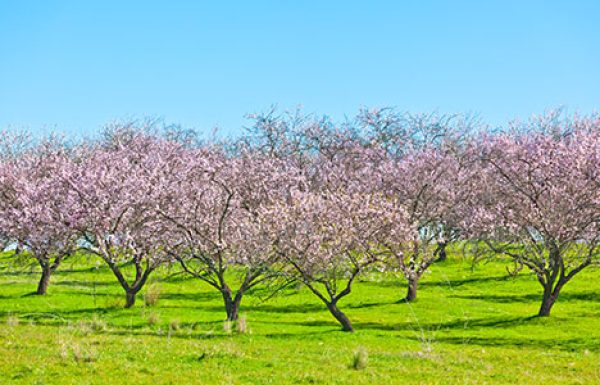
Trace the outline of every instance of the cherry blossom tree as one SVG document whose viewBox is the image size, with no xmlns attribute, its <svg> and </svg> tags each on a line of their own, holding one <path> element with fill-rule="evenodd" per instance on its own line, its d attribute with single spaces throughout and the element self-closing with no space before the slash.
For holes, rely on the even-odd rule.
<svg viewBox="0 0 600 385">
<path fill-rule="evenodd" d="M 436 151 L 445 156 L 461 159 L 462 163 L 466 158 L 466 152 L 475 134 L 483 131 L 487 128 L 476 116 L 467 114 L 441 114 L 436 112 L 415 114 L 397 111 L 393 108 L 364 108 L 360 110 L 353 124 L 362 129 L 363 145 L 381 149 L 387 158 L 397 162 L 406 156 L 411 157 L 418 153 Z M 437 222 L 437 231 L 438 239 L 434 253 L 437 261 L 444 261 L 446 257 L 446 246 L 460 236 L 459 227 L 447 220 Z M 454 184 L 455 180 L 451 173 L 445 176 L 450 179 L 439 178 L 428 182 L 442 185 L 435 188 L 441 191 L 442 188 L 461 188 Z"/>
<path fill-rule="evenodd" d="M 513 259 L 519 268 L 526 267 L 532 271 L 543 288 L 543 293 L 539 316 L 548 316 L 562 289 L 573 277 L 585 268 L 600 261 L 600 118 L 572 119 L 566 127 L 553 125 L 551 130 L 534 128 L 528 132 L 506 133 L 494 136 L 487 135 L 482 138 L 477 154 L 481 161 L 477 188 L 470 190 L 474 197 L 465 205 L 464 226 L 478 244 L 483 243 L 491 255 L 504 255 Z"/>
<path fill-rule="evenodd" d="M 263 228 L 270 229 L 278 254 L 294 268 L 296 278 L 308 287 L 324 304 L 337 321 L 341 324 L 344 331 L 354 331 L 351 320 L 338 308 L 339 301 L 351 293 L 353 283 L 361 272 L 380 261 L 385 254 L 380 245 L 387 242 L 396 242 L 411 236 L 404 209 L 391 200 L 379 194 L 346 193 L 342 191 L 329 192 L 317 191 L 298 192 L 289 200 L 265 207 L 261 217 L 265 224 Z"/>
<path fill-rule="evenodd" d="M 107 264 L 126 293 L 125 307 L 132 307 L 135 303 L 136 295 L 146 283 L 151 273 L 159 266 L 170 258 L 165 250 L 173 239 L 157 216 L 163 199 L 169 199 L 167 187 L 172 186 L 171 179 L 178 177 L 175 172 L 181 159 L 181 145 L 136 131 L 128 129 L 121 130 L 117 127 L 99 144 L 88 149 L 87 157 L 69 179 L 70 187 L 77 193 L 78 203 L 85 215 L 85 221 L 79 228 L 87 249 L 102 258 Z M 128 266 L 132 266 L 134 271 L 131 275 Z"/>
<path fill-rule="evenodd" d="M 252 152 L 245 152 L 234 158 L 228 157 L 224 151 L 216 148 L 201 148 L 190 154 L 185 169 L 178 172 L 182 176 L 170 205 L 164 207 L 160 216 L 170 224 L 179 242 L 169 251 L 173 258 L 178 261 L 184 271 L 205 282 L 220 292 L 223 298 L 227 320 L 234 321 L 238 319 L 240 304 L 245 293 L 257 285 L 279 275 L 276 255 L 269 238 L 264 238 L 258 215 L 261 206 L 288 193 L 297 182 L 297 170 L 286 161 Z M 231 270 L 239 277 L 237 287 L 233 288 Z"/>
<path fill-rule="evenodd" d="M 413 238 L 407 239 L 403 242 L 385 246 L 389 249 L 391 257 L 388 262 L 392 268 L 400 270 L 408 282 L 408 290 L 404 300 L 411 301 L 416 299 L 419 280 L 427 270 L 439 257 L 439 244 L 445 244 L 449 241 L 447 233 L 449 228 L 456 228 L 459 204 L 464 198 L 465 188 L 471 177 L 467 161 L 434 148 L 407 151 L 399 160 L 393 158 L 381 164 L 377 171 L 381 179 L 381 189 L 402 203 L 406 209 L 409 222 L 413 229 Z"/>
<path fill-rule="evenodd" d="M 73 161 L 69 150 L 57 140 L 50 139 L 24 151 L 18 156 L 4 158 L 0 173 L 0 232 L 5 240 L 10 240 L 18 244 L 25 252 L 19 254 L 35 258 L 43 271 L 35 294 L 46 294 L 52 273 L 57 269 L 64 258 L 75 252 L 77 237 L 74 226 L 82 217 L 75 204 L 75 197 L 61 178 L 73 168 Z"/>
<path fill-rule="evenodd" d="M 437 128 L 427 131 L 423 128 L 417 129 L 405 123 L 400 124 L 400 119 L 393 114 L 362 119 L 373 119 L 367 125 L 380 135 L 387 131 L 389 135 L 385 142 L 378 136 L 371 141 L 365 141 L 351 134 L 330 135 L 327 144 L 303 156 L 303 162 L 311 191 L 325 194 L 340 190 L 357 194 L 382 194 L 406 207 L 413 237 L 399 239 L 380 246 L 386 249 L 390 266 L 401 270 L 409 282 L 408 293 L 405 300 L 415 300 L 418 282 L 424 272 L 444 251 L 444 247 L 450 239 L 448 235 L 454 223 L 455 205 L 462 189 L 454 189 L 450 183 L 460 183 L 456 180 L 465 177 L 462 173 L 463 168 L 449 145 L 442 148 L 443 138 L 431 134 L 432 138 L 426 141 L 421 137 L 432 132 L 441 131 L 440 124 L 428 124 Z M 284 124 L 271 122 L 269 126 L 275 126 L 279 134 L 288 132 Z M 283 144 L 267 146 L 267 148 L 282 148 Z M 389 148 L 394 143 L 396 150 Z M 447 136 L 448 129 L 442 133 Z M 431 145 L 436 140 L 435 146 Z"/>
</svg>

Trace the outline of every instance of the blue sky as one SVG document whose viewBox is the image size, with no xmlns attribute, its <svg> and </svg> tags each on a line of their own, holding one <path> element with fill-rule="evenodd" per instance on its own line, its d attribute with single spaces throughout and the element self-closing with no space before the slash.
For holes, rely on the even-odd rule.
<svg viewBox="0 0 600 385">
<path fill-rule="evenodd" d="M 587 113 L 600 107 L 600 1 L 184 1 L 52 1 L 0 0 L 0 127 L 26 128 L 39 134 L 58 130 L 71 136 L 90 135 L 110 120 L 152 116 L 207 132 L 217 125 L 224 134 L 239 134 L 246 113 L 264 110 L 274 103 L 284 109 L 302 105 L 307 112 L 326 113 L 337 119 L 354 114 L 360 106 L 395 106 L 403 111 L 475 112 L 495 126 L 518 116 L 525 117 L 560 105 L 569 111 Z"/>
</svg>

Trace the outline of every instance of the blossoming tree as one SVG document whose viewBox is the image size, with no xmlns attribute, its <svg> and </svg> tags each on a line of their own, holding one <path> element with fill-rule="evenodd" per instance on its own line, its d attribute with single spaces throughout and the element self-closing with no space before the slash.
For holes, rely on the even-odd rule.
<svg viewBox="0 0 600 385">
<path fill-rule="evenodd" d="M 378 194 L 345 193 L 341 191 L 329 192 L 308 192 L 296 194 L 291 200 L 266 208 L 262 216 L 265 221 L 271 220 L 271 231 L 278 254 L 294 268 L 295 276 L 309 288 L 326 306 L 345 331 L 353 331 L 353 326 L 349 318 L 338 308 L 339 301 L 351 293 L 353 283 L 359 274 L 369 267 L 382 260 L 384 253 L 380 246 L 383 241 L 402 240 L 410 236 L 410 230 L 406 222 L 406 215 L 404 209 L 390 200 Z"/>
<path fill-rule="evenodd" d="M 465 206 L 467 210 L 464 215 L 465 227 L 476 240 L 483 241 L 490 253 L 511 257 L 519 267 L 526 267 L 534 273 L 543 289 L 542 303 L 538 312 L 539 316 L 548 316 L 562 289 L 577 274 L 585 268 L 600 261 L 600 159 L 600 119 L 585 119 L 575 122 L 575 129 L 566 133 L 536 131 L 483 137 L 478 154 L 482 162 L 477 187 L 471 190 L 474 198 Z"/>
<path fill-rule="evenodd" d="M 85 216 L 85 220 L 78 228 L 88 250 L 101 257 L 107 264 L 126 293 L 125 307 L 134 306 L 137 293 L 142 289 L 151 273 L 159 266 L 170 259 L 165 250 L 167 245 L 174 240 L 158 218 L 158 209 L 167 195 L 165 187 L 172 184 L 168 181 L 178 175 L 173 171 L 180 159 L 181 149 L 180 145 L 138 132 L 123 131 L 96 146 L 90 148 L 86 158 L 69 178 L 70 187 L 77 193 L 78 203 Z M 134 271 L 128 279 L 129 270 L 127 266 L 132 266 Z"/>
<path fill-rule="evenodd" d="M 421 149 L 423 150 L 407 152 L 401 159 L 392 159 L 382 164 L 378 171 L 381 176 L 382 190 L 402 203 L 406 209 L 409 222 L 413 229 L 413 238 L 385 246 L 390 252 L 389 265 L 394 269 L 400 270 L 408 282 L 408 289 L 404 301 L 412 301 L 416 299 L 419 280 L 427 270 L 438 258 L 439 244 L 448 242 L 447 229 L 455 226 L 457 210 L 462 199 L 463 189 L 455 187 L 468 182 L 469 174 L 464 164 L 458 159 L 437 149 Z"/>
<path fill-rule="evenodd" d="M 17 243 L 23 251 L 20 255 L 33 257 L 41 267 L 42 274 L 35 294 L 46 294 L 52 273 L 58 268 L 63 259 L 73 253 L 77 247 L 77 236 L 74 226 L 82 217 L 75 204 L 75 197 L 67 187 L 62 177 L 72 169 L 73 163 L 68 149 L 57 140 L 47 140 L 22 152 L 18 157 L 5 158 L 0 169 L 0 231 L 4 239 Z"/>
<path fill-rule="evenodd" d="M 181 178 L 173 194 L 171 202 L 161 210 L 161 218 L 169 224 L 177 241 L 169 251 L 171 255 L 188 274 L 207 283 L 220 292 L 223 298 L 227 320 L 234 321 L 238 318 L 241 301 L 245 293 L 258 284 L 278 276 L 279 265 L 270 240 L 262 235 L 259 217 L 259 208 L 270 201 L 286 195 L 295 185 L 298 172 L 285 161 L 253 152 L 247 152 L 233 158 L 229 157 L 222 150 L 215 148 L 207 149 L 197 149 L 189 154 L 185 166 L 178 171 Z M 233 286 L 231 271 L 238 274 L 237 288 Z"/>
</svg>

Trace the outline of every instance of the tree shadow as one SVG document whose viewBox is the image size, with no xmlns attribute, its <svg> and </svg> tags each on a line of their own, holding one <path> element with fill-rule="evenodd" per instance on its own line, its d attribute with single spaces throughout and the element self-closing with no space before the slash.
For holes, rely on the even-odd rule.
<svg viewBox="0 0 600 385">
<path fill-rule="evenodd" d="M 140 336 L 162 338 L 169 338 L 187 340 L 193 339 L 200 340 L 224 340 L 229 339 L 237 333 L 224 333 L 221 328 L 224 321 L 204 321 L 206 322 L 186 323 L 181 323 L 179 331 L 165 332 L 159 332 L 148 328 L 147 324 L 135 325 L 126 327 L 110 326 L 105 330 L 95 331 L 93 334 L 115 336 Z M 307 333 L 304 330 L 297 333 L 292 333 L 288 332 L 282 333 L 253 333 L 253 336 L 262 336 L 266 338 L 278 340 L 282 339 L 299 338 L 305 337 Z M 321 335 L 325 335 L 338 332 L 335 330 L 321 330 L 321 331 L 310 333 L 311 336 Z"/>
<path fill-rule="evenodd" d="M 539 318 L 536 316 L 528 316 L 526 317 L 492 318 L 464 319 L 456 319 L 445 322 L 422 322 L 410 321 L 394 323 L 385 322 L 387 323 L 368 321 L 353 321 L 356 330 L 400 331 L 431 330 L 449 331 L 456 330 L 467 330 L 473 328 L 507 328 L 526 324 Z M 332 318 L 330 319 L 303 321 L 277 321 L 277 324 L 293 325 L 311 327 L 317 327 L 338 326 L 337 322 Z"/>
<path fill-rule="evenodd" d="M 89 288 L 98 287 L 102 287 L 115 286 L 115 282 L 103 281 L 93 281 L 73 280 L 62 280 L 64 281 L 59 281 L 51 283 L 52 285 L 61 286 L 84 287 Z"/>
<path fill-rule="evenodd" d="M 310 313 L 321 312 L 326 309 L 322 305 L 316 304 L 294 304 L 296 305 L 288 304 L 279 306 L 275 305 L 264 304 L 256 305 L 246 305 L 242 302 L 240 309 L 243 311 L 253 312 L 272 313 Z"/>
<path fill-rule="evenodd" d="M 360 322 L 355 323 L 357 328 L 390 331 L 415 330 L 423 329 L 428 330 L 463 330 L 475 327 L 510 327 L 524 324 L 536 318 L 535 316 L 528 316 L 526 317 L 494 318 L 462 319 L 456 319 L 445 322 L 416 322 L 410 321 L 399 323 Z"/>
<path fill-rule="evenodd" d="M 222 295 L 216 291 L 214 292 L 203 292 L 181 293 L 161 293 L 160 297 L 161 299 L 176 300 L 202 301 L 222 300 Z"/>
<path fill-rule="evenodd" d="M 331 320 L 322 320 L 300 321 L 291 321 L 279 320 L 276 322 L 257 321 L 253 321 L 253 323 L 259 323 L 273 325 L 273 324 L 278 325 L 291 325 L 305 327 L 324 327 L 341 328 L 340 324 L 336 322 L 332 316 Z M 302 333 L 307 334 L 313 334 L 313 332 L 308 333 L 304 332 Z"/>
<path fill-rule="evenodd" d="M 366 303 L 348 304 L 344 305 L 344 308 L 355 309 L 371 308 L 376 307 L 389 305 L 393 305 L 399 303 L 398 301 L 390 301 L 388 302 L 374 302 Z M 406 301 L 402 300 L 400 301 L 404 302 Z"/>
<path fill-rule="evenodd" d="M 40 273 L 35 271 L 2 271 L 1 273 L 0 271 L 0 276 L 10 277 L 11 276 L 16 276 L 14 277 L 21 276 L 39 276 Z"/>
<path fill-rule="evenodd" d="M 435 341 L 438 342 L 456 345 L 465 345 L 463 346 L 473 345 L 491 347 L 509 347 L 524 348 L 522 347 L 545 349 L 556 349 L 570 351 L 580 351 L 586 349 L 596 351 L 600 351 L 600 341 L 586 338 L 576 338 L 556 340 L 557 339 L 548 339 L 516 338 L 499 337 L 495 336 L 493 338 L 477 337 L 478 336 L 466 337 L 435 336 Z M 417 336 L 407 336 L 406 338 L 419 341 L 422 339 Z"/>
<path fill-rule="evenodd" d="M 13 315 L 19 316 L 20 318 L 37 321 L 44 319 L 55 319 L 60 318 L 66 320 L 72 320 L 72 318 L 79 319 L 80 316 L 92 316 L 99 313 L 106 314 L 117 309 L 113 307 L 106 307 L 104 308 L 98 307 L 89 308 L 54 311 L 24 311 L 4 310 L 0 311 L 0 317 L 4 316 Z"/>
<path fill-rule="evenodd" d="M 494 282 L 507 281 L 515 278 L 506 275 L 499 276 L 473 277 L 469 277 L 458 279 L 446 279 L 442 280 L 430 281 L 424 280 L 418 284 L 422 287 L 457 287 L 465 285 L 480 283 Z"/>
<path fill-rule="evenodd" d="M 86 291 L 66 290 L 67 291 L 53 292 L 48 292 L 52 295 L 80 296 L 88 298 L 91 297 L 111 297 L 120 298 L 125 296 L 124 292 L 120 293 L 101 291 L 92 292 L 87 290 Z"/>
<path fill-rule="evenodd" d="M 246 304 L 242 300 L 240 307 L 240 312 L 243 313 L 249 312 L 256 313 L 274 313 L 278 314 L 297 313 L 311 313 L 320 312 L 326 310 L 323 306 L 308 304 L 286 305 L 278 306 L 274 305 L 262 304 L 258 305 Z M 208 304 L 198 303 L 197 306 L 193 306 L 194 309 L 215 313 L 216 312 L 220 313 L 225 311 L 224 305 Z M 164 308 L 166 306 L 160 306 Z"/>
<path fill-rule="evenodd" d="M 452 294 L 447 297 L 452 298 L 474 300 L 479 300 L 496 303 L 529 303 L 541 300 L 541 294 L 537 295 L 537 294 L 508 295 L 483 294 Z"/>
<path fill-rule="evenodd" d="M 502 276 L 469 277 L 458 279 L 453 279 L 431 280 L 424 279 L 419 282 L 419 287 L 457 287 L 470 284 L 512 280 L 514 278 L 508 275 L 500 275 Z M 406 282 L 405 278 L 398 277 L 398 279 L 391 280 L 387 279 L 383 281 L 369 281 L 371 280 L 360 281 L 362 285 L 382 287 L 391 287 L 396 288 L 405 286 Z"/>
<path fill-rule="evenodd" d="M 480 300 L 497 303 L 521 303 L 540 302 L 542 298 L 542 292 L 536 294 L 506 295 L 482 294 L 477 295 L 471 294 L 457 294 L 449 295 L 448 297 L 453 298 L 475 300 Z M 600 292 L 586 291 L 587 292 L 570 293 L 566 292 L 559 295 L 557 302 L 572 301 L 600 302 Z"/>
</svg>

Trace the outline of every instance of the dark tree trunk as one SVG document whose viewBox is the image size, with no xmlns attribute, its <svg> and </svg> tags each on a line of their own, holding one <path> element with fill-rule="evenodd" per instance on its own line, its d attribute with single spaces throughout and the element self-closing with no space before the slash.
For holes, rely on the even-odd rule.
<svg viewBox="0 0 600 385">
<path fill-rule="evenodd" d="M 50 265 L 45 265 L 47 266 L 42 266 L 42 275 L 37 288 L 36 294 L 38 295 L 42 295 L 46 294 L 47 290 L 53 270 Z"/>
<path fill-rule="evenodd" d="M 327 306 L 329 310 L 331 313 L 342 326 L 342 330 L 348 332 L 354 332 L 354 330 L 350 320 L 349 319 L 337 306 L 336 303 L 328 303 Z"/>
<path fill-rule="evenodd" d="M 541 305 L 538 314 L 538 316 L 542 317 L 546 317 L 550 315 L 551 310 L 557 299 L 561 288 L 563 283 L 559 283 L 552 291 L 552 288 L 548 286 L 544 287 L 544 292 Z"/>
<path fill-rule="evenodd" d="M 406 298 L 405 296 L 404 301 L 409 302 L 415 301 L 417 298 L 418 278 L 412 278 L 408 280 L 408 288 Z"/>
<path fill-rule="evenodd" d="M 36 292 L 37 295 L 42 295 L 46 294 L 49 284 L 51 276 L 55 270 L 59 267 L 60 263 L 62 262 L 63 256 L 61 255 L 56 256 L 52 262 L 43 256 L 36 255 L 37 260 L 42 270 L 42 273 Z"/>
<path fill-rule="evenodd" d="M 134 306 L 135 305 L 136 297 L 138 291 L 126 289 L 126 302 L 124 307 L 126 308 L 130 308 Z"/>
<path fill-rule="evenodd" d="M 155 268 L 148 267 L 144 271 L 139 262 L 134 262 L 136 269 L 136 277 L 134 283 L 130 285 L 122 273 L 119 267 L 115 263 L 110 260 L 105 259 L 124 290 L 126 294 L 125 308 L 130 308 L 134 306 L 136 300 L 136 296 L 146 283 L 149 276 L 154 269 Z"/>
<path fill-rule="evenodd" d="M 239 290 L 235 296 L 236 297 L 232 297 L 232 293 L 230 287 L 226 287 L 222 289 L 222 293 L 226 312 L 228 322 L 229 321 L 237 321 L 239 316 L 239 309 L 243 294 L 243 291 Z"/>
<path fill-rule="evenodd" d="M 437 262 L 442 262 L 446 261 L 447 257 L 446 249 L 447 243 L 445 242 L 439 242 L 437 248 L 438 248 L 437 251 L 438 257 Z"/>
</svg>

